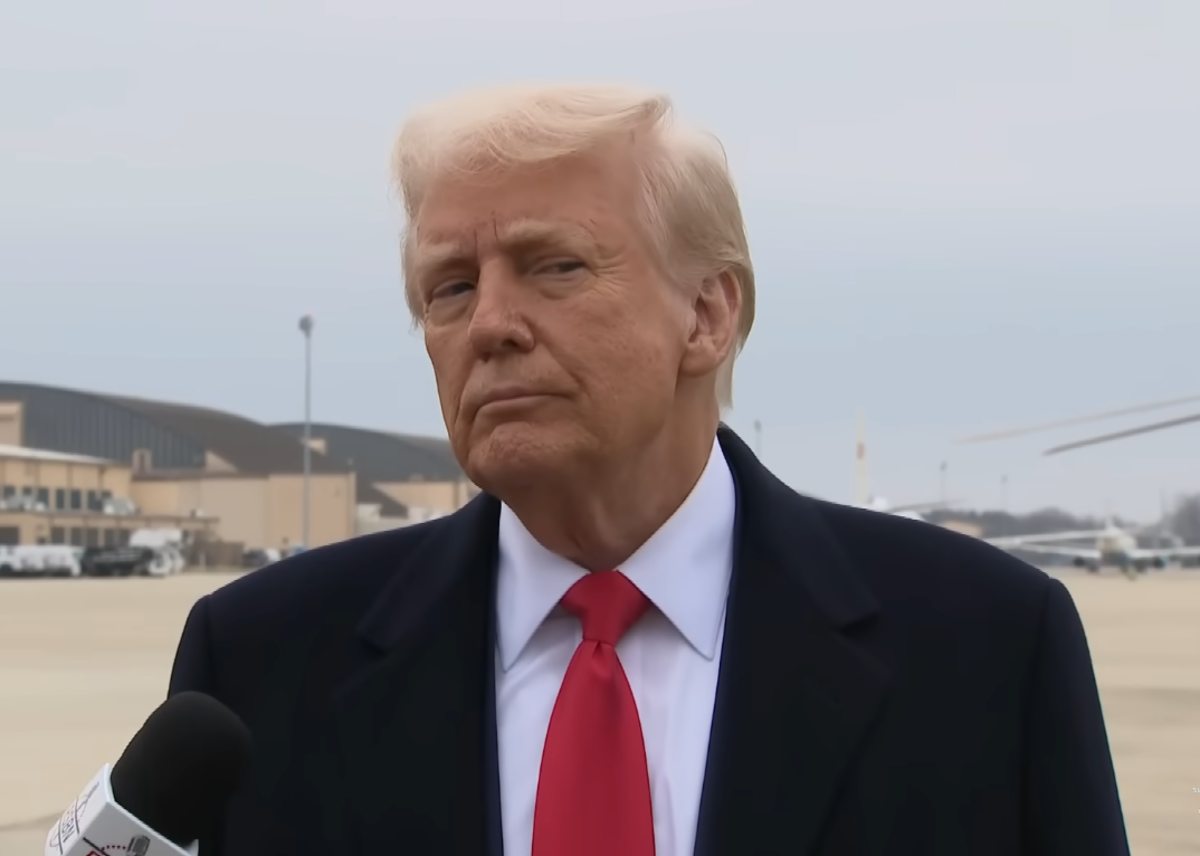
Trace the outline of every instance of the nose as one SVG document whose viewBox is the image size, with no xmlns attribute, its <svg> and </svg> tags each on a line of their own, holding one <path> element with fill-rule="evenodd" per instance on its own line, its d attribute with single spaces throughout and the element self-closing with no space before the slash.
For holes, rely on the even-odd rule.
<svg viewBox="0 0 1200 856">
<path fill-rule="evenodd" d="M 532 331 L 525 317 L 525 298 L 517 278 L 502 264 L 486 265 L 480 272 L 468 334 L 471 345 L 481 357 L 488 358 L 506 353 L 526 352 L 532 349 L 534 342 Z"/>
</svg>

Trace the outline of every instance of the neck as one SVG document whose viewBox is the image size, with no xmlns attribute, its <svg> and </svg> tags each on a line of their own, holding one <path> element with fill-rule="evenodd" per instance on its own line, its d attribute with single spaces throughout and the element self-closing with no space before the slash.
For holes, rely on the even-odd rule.
<svg viewBox="0 0 1200 856">
<path fill-rule="evenodd" d="M 504 498 L 507 504 L 534 538 L 549 550 L 591 571 L 616 569 L 635 553 L 680 508 L 699 480 L 711 455 L 717 422 L 714 418 L 711 425 L 690 425 L 685 432 L 664 430 L 652 443 L 617 467 L 609 460 L 602 462 L 584 477 L 576 475 L 547 490 L 545 485 L 524 495 Z"/>
</svg>

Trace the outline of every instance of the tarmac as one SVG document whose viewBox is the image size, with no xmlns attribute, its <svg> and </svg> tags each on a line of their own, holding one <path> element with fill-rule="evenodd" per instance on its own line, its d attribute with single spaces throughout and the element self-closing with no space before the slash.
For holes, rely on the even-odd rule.
<svg viewBox="0 0 1200 856">
<path fill-rule="evenodd" d="M 28 856 L 42 851 L 45 834 L 54 819 L 104 763 L 114 761 L 145 718 L 164 698 L 173 652 L 187 612 L 197 598 L 234 578 L 230 573 L 193 573 L 162 579 L 0 580 L 0 856 Z M 1101 690 L 1132 849 L 1135 856 L 1178 856 L 1200 854 L 1200 620 L 1200 571 L 1156 571 L 1132 581 L 1118 574 L 1061 573 L 1083 616 Z"/>
</svg>

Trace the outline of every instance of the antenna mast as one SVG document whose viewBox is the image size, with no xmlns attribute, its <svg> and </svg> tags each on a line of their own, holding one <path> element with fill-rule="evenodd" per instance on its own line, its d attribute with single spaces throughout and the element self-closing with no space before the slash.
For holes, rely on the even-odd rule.
<svg viewBox="0 0 1200 856">
<path fill-rule="evenodd" d="M 858 415 L 856 452 L 855 469 L 856 493 L 855 503 L 860 506 L 866 506 L 870 500 L 869 476 L 867 467 L 864 418 L 861 410 Z"/>
</svg>

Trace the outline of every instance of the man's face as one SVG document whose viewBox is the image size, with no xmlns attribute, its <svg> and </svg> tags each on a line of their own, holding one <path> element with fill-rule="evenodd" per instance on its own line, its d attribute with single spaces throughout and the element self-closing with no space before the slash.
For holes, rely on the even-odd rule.
<svg viewBox="0 0 1200 856">
<path fill-rule="evenodd" d="M 688 297 L 663 279 L 640 226 L 636 174 L 630 154 L 607 153 L 583 157 L 546 168 L 486 176 L 484 181 L 453 177 L 433 185 L 416 217 L 413 278 L 446 426 L 456 455 L 472 481 L 495 494 L 582 472 L 646 444 L 660 432 L 671 413 L 691 325 Z"/>
</svg>

